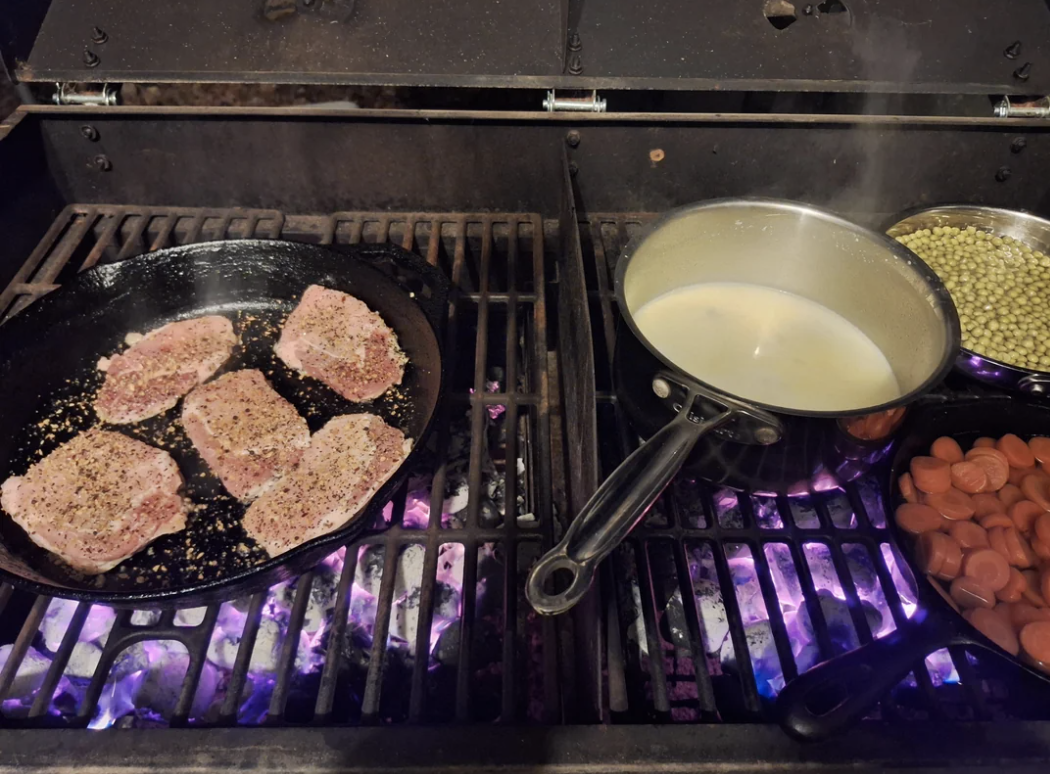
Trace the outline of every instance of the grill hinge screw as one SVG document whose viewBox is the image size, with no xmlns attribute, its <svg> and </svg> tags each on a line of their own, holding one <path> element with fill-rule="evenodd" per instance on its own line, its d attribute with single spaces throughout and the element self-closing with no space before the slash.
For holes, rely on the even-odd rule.
<svg viewBox="0 0 1050 774">
<path fill-rule="evenodd" d="M 98 26 L 94 26 L 92 32 L 92 42 L 100 45 L 106 43 L 108 40 L 108 34 Z"/>
<path fill-rule="evenodd" d="M 1029 79 L 1032 66 L 1030 62 L 1027 62 L 1013 72 L 1013 76 L 1019 80 L 1026 81 Z"/>
<path fill-rule="evenodd" d="M 568 42 L 568 49 L 571 51 L 580 51 L 582 48 L 582 42 L 578 32 L 573 32 L 570 36 Z"/>
<path fill-rule="evenodd" d="M 100 59 L 94 52 L 89 49 L 85 48 L 82 59 L 83 62 L 87 67 L 92 68 L 96 67 L 100 63 Z"/>
<path fill-rule="evenodd" d="M 1021 41 L 1016 41 L 1004 50 L 1004 56 L 1007 58 L 1012 60 L 1017 58 L 1021 51 Z"/>
<path fill-rule="evenodd" d="M 583 70 L 582 58 L 580 53 L 573 53 L 569 61 L 568 68 L 568 72 L 573 75 L 578 75 L 582 74 Z"/>
<path fill-rule="evenodd" d="M 102 153 L 94 157 L 93 162 L 96 169 L 101 172 L 106 172 L 112 170 L 112 163 L 108 157 Z"/>
<path fill-rule="evenodd" d="M 995 178 L 998 182 L 1004 182 L 1008 180 L 1012 175 L 1012 171 L 1008 166 L 1003 166 L 998 169 L 996 173 Z"/>
<path fill-rule="evenodd" d="M 83 137 L 93 143 L 99 139 L 99 134 L 97 129 L 91 125 L 82 125 L 80 128 L 80 132 Z"/>
<path fill-rule="evenodd" d="M 1027 146 L 1027 141 L 1025 137 L 1017 137 L 1011 142 L 1010 149 L 1012 153 L 1017 154 L 1023 151 Z"/>
<path fill-rule="evenodd" d="M 1013 104 L 1008 96 L 1004 96 L 994 107 L 994 116 L 1002 118 L 1050 118 L 1050 97 L 1044 97 L 1039 99 L 1018 104 Z"/>
<path fill-rule="evenodd" d="M 548 112 L 589 112 L 602 113 L 606 112 L 607 100 L 598 96 L 597 91 L 593 91 L 589 97 L 558 97 L 555 90 L 549 90 L 541 106 Z"/>
<path fill-rule="evenodd" d="M 578 130 L 570 130 L 566 136 L 566 142 L 569 147 L 575 148 L 579 146 L 581 141 L 581 136 Z"/>
</svg>

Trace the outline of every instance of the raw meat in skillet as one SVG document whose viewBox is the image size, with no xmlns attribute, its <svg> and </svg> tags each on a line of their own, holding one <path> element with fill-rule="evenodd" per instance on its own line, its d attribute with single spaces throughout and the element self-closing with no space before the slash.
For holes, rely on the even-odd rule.
<svg viewBox="0 0 1050 774">
<path fill-rule="evenodd" d="M 260 497 L 248 509 L 242 521 L 246 531 L 271 556 L 276 556 L 312 539 L 341 527 L 352 519 L 403 462 L 411 447 L 411 442 L 398 430 L 386 424 L 380 417 L 368 413 L 334 417 L 312 437 L 310 446 L 296 468 Z"/>
<path fill-rule="evenodd" d="M 81 433 L 31 466 L 24 476 L 7 478 L 0 488 L 0 505 L 29 535 L 34 543 L 57 555 L 74 568 L 90 575 L 105 572 L 139 551 L 159 536 L 184 529 L 189 503 L 177 493 L 184 481 L 174 460 L 165 452 L 117 432 L 94 429 Z"/>
<path fill-rule="evenodd" d="M 406 359 L 398 344 L 396 336 L 379 315 L 351 295 L 312 284 L 305 292 L 299 304 L 284 324 L 275 352 L 291 368 L 321 381 L 348 400 L 365 401 L 374 399 L 401 382 Z"/>
<path fill-rule="evenodd" d="M 106 379 L 95 400 L 96 412 L 103 421 L 115 424 L 133 423 L 158 414 L 174 406 L 180 398 L 212 375 L 226 362 L 238 340 L 228 319 L 221 316 L 206 316 L 168 324 L 141 337 L 129 334 L 130 349 L 99 362 L 99 368 L 106 371 Z"/>
<path fill-rule="evenodd" d="M 234 497 L 249 502 L 259 496 L 279 477 L 294 467 L 311 441 L 307 423 L 290 403 L 278 394 L 259 370 L 237 370 L 196 388 L 183 401 L 182 422 L 187 434 L 200 454 Z"/>
</svg>

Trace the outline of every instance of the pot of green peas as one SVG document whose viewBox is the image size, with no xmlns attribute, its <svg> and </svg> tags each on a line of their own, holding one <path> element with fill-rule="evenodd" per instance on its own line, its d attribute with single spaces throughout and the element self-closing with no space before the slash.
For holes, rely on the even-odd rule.
<svg viewBox="0 0 1050 774">
<path fill-rule="evenodd" d="M 948 205 L 913 211 L 898 219 L 886 232 L 930 266 L 948 288 L 959 315 L 962 333 L 962 350 L 955 367 L 978 380 L 1031 395 L 1050 396 L 1050 221 L 1025 212 L 969 205 Z"/>
</svg>

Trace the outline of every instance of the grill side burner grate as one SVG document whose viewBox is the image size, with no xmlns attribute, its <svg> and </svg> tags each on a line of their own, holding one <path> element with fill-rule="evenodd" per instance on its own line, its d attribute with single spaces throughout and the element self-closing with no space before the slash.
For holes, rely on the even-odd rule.
<svg viewBox="0 0 1050 774">
<path fill-rule="evenodd" d="M 771 721 L 773 700 L 784 683 L 820 661 L 855 648 L 904 624 L 915 611 L 915 593 L 899 570 L 889 543 L 879 485 L 874 476 L 806 498 L 770 497 L 712 487 L 682 473 L 604 567 L 603 590 L 611 596 L 606 658 L 610 691 L 610 719 L 620 722 L 659 721 Z M 883 700 L 876 714 L 884 719 L 986 720 L 1008 718 L 1030 720 L 1050 719 L 1050 709 L 1034 685 L 1031 698 L 1013 666 L 993 656 L 954 647 L 932 655 Z M 595 349 L 599 437 L 618 440 L 600 448 L 603 470 L 609 471 L 637 445 L 613 391 L 612 364 L 618 316 L 611 276 L 625 244 L 655 216 L 644 214 L 592 214 L 579 225 Z"/>
<path fill-rule="evenodd" d="M 286 239 L 323 245 L 386 241 L 414 251 L 450 274 L 454 287 L 445 353 L 451 359 L 449 397 L 439 417 L 432 455 L 383 513 L 389 528 L 372 530 L 301 578 L 247 599 L 194 611 L 148 614 L 27 596 L 0 585 L 0 643 L 13 641 L 1 648 L 0 696 L 5 724 L 103 726 L 122 720 L 121 725 L 312 722 L 316 724 L 446 720 L 555 721 L 560 717 L 556 623 L 538 618 L 524 601 L 522 578 L 554 539 L 543 221 L 536 214 L 344 213 L 301 217 L 268 210 L 69 205 L 60 215 L 0 297 L 0 315 L 4 321 L 85 268 L 170 246 L 234 238 Z M 168 707 L 160 712 L 138 706 L 155 661 L 173 654 L 178 665 Z M 71 677 L 68 670 L 87 653 L 97 659 L 93 671 Z M 134 650 L 141 659 L 125 684 L 114 678 Z M 215 669 L 217 646 L 227 647 L 228 668 Z M 112 700 L 122 690 L 125 705 Z"/>
</svg>

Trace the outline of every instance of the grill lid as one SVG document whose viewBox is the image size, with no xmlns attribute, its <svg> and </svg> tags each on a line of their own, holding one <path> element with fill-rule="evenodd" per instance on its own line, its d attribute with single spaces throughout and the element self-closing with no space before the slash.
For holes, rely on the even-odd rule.
<svg viewBox="0 0 1050 774">
<path fill-rule="evenodd" d="M 27 64 L 17 74 L 25 81 L 202 81 L 469 86 L 770 91 L 866 91 L 987 94 L 1044 94 L 1050 91 L 1050 40 L 1038 32 L 1050 26 L 1050 9 L 1043 0 L 1015 0 L 1007 5 L 979 0 L 757 0 L 698 4 L 690 0 L 668 0 L 657 5 L 618 0 L 584 4 L 582 0 L 541 0 L 525 3 L 502 0 L 461 0 L 442 4 L 409 0 L 246 0 L 218 3 L 207 0 L 174 0 L 162 3 L 130 3 L 119 0 L 53 0 Z"/>
</svg>

